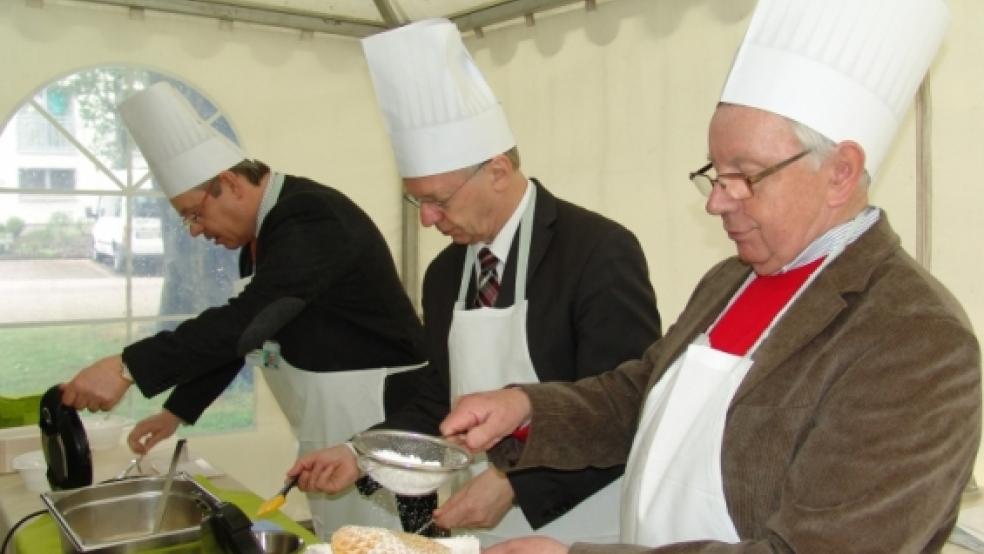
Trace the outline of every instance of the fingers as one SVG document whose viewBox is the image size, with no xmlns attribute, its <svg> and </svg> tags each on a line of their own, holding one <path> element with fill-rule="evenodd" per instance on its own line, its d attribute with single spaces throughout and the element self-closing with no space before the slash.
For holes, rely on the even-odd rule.
<svg viewBox="0 0 984 554">
<path fill-rule="evenodd" d="M 491 528 L 496 526 L 512 506 L 515 496 L 510 483 L 504 474 L 490 467 L 472 479 L 434 512 L 435 521 L 439 526 L 447 528 Z"/>
<path fill-rule="evenodd" d="M 173 434 L 173 431 L 159 430 L 155 430 L 155 431 L 145 436 L 142 442 L 145 452 L 149 452 L 153 447 Z"/>
<path fill-rule="evenodd" d="M 489 425 L 480 425 L 469 430 L 465 437 L 465 443 L 468 448 L 473 451 L 482 452 L 486 451 L 492 448 L 504 435 L 495 432 L 491 430 Z"/>
<path fill-rule="evenodd" d="M 298 487 L 304 490 L 309 490 L 306 486 L 308 476 L 301 475 L 306 472 L 309 472 L 314 464 L 314 455 L 308 454 L 297 459 L 292 467 L 287 472 L 287 477 L 292 478 L 300 475 L 302 476 L 298 483 Z"/>
<path fill-rule="evenodd" d="M 471 401 L 470 397 L 466 396 L 456 400 L 452 409 L 445 419 L 441 423 L 439 427 L 441 434 L 446 437 L 463 435 L 469 430 L 482 422 L 487 415 L 482 414 L 471 407 Z"/>
<path fill-rule="evenodd" d="M 127 436 L 127 443 L 132 452 L 139 454 L 145 454 L 147 450 L 143 443 L 144 439 L 149 433 L 147 419 L 138 422 Z"/>
<path fill-rule="evenodd" d="M 177 428 L 179 422 L 178 418 L 165 410 L 160 413 L 140 421 L 129 434 L 127 438 L 127 444 L 133 452 L 140 454 L 146 454 L 157 444 L 173 435 Z"/>
<path fill-rule="evenodd" d="M 331 493 L 337 493 L 356 479 L 353 478 L 350 483 L 346 483 L 343 474 L 345 471 L 336 464 L 332 463 L 330 464 L 317 464 L 306 470 L 301 472 L 298 485 L 302 490 Z"/>
<path fill-rule="evenodd" d="M 445 435 L 443 438 L 449 442 L 458 446 L 465 447 L 467 450 L 466 435 L 456 434 L 454 435 Z"/>
<path fill-rule="evenodd" d="M 454 494 L 433 512 L 434 524 L 444 529 L 469 528 L 485 528 L 486 526 L 481 524 L 481 516 L 476 510 L 474 504 L 469 498 L 467 492 L 463 490 Z"/>
<path fill-rule="evenodd" d="M 87 409 L 93 412 L 110 410 L 117 404 L 131 384 L 122 377 L 120 361 L 118 356 L 103 359 L 80 371 L 70 382 L 60 385 L 62 393 L 62 403 L 80 410 Z"/>
<path fill-rule="evenodd" d="M 71 386 L 71 383 L 60 383 L 59 387 L 61 391 L 61 398 L 63 404 L 69 406 L 73 406 L 77 396 L 77 393 L 74 387 Z"/>
<path fill-rule="evenodd" d="M 512 539 L 497 544 L 487 549 L 483 549 L 483 554 L 569 554 L 569 549 L 566 545 L 548 537 L 538 536 L 531 536 Z"/>
<path fill-rule="evenodd" d="M 127 444 L 131 451 L 137 454 L 146 454 L 148 450 L 144 445 L 143 441 L 145 434 L 137 431 L 139 430 L 135 427 L 127 436 Z"/>
<path fill-rule="evenodd" d="M 465 446 L 474 451 L 484 451 L 492 447 L 503 437 L 511 433 L 524 421 L 528 419 L 531 409 L 529 398 L 521 388 L 508 388 L 501 390 L 462 396 L 455 403 L 453 408 L 440 426 L 441 433 L 446 436 L 464 435 Z"/>
<path fill-rule="evenodd" d="M 345 444 L 333 447 L 308 454 L 299 458 L 287 473 L 288 478 L 299 476 L 298 487 L 305 491 L 316 491 L 332 493 L 337 493 L 352 485 L 359 476 L 359 471 L 355 457 Z"/>
</svg>

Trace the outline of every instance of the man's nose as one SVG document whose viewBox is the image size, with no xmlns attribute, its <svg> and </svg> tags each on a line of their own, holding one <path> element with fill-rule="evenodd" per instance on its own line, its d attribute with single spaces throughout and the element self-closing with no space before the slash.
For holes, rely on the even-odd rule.
<svg viewBox="0 0 984 554">
<path fill-rule="evenodd" d="M 738 205 L 739 201 L 734 199 L 723 187 L 717 184 L 713 184 L 710 192 L 706 201 L 705 208 L 706 212 L 712 215 L 720 215 L 734 210 Z"/>
<path fill-rule="evenodd" d="M 191 223 L 188 227 L 189 234 L 193 237 L 197 237 L 203 233 L 204 228 L 200 223 L 194 222 L 196 223 Z"/>
<path fill-rule="evenodd" d="M 443 219 L 443 212 L 438 208 L 428 203 L 422 203 L 419 209 L 419 215 L 421 224 L 425 227 L 429 227 L 432 226 Z"/>
</svg>

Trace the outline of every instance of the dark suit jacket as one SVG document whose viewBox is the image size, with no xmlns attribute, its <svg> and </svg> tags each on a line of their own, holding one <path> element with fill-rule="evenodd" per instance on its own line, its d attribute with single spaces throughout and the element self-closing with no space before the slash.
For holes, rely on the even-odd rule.
<svg viewBox="0 0 984 554">
<path fill-rule="evenodd" d="M 644 349 L 660 336 L 660 320 L 644 254 L 635 236 L 620 224 L 555 197 L 536 181 L 537 190 L 528 273 L 527 296 L 529 303 L 527 331 L 531 358 L 540 381 L 571 381 L 611 369 L 627 359 L 640 356 Z M 387 419 L 386 426 L 437 434 L 437 426 L 449 410 L 448 334 L 467 249 L 465 245 L 450 245 L 433 260 L 426 272 L 423 288 L 424 319 L 431 364 L 419 376 L 417 397 L 400 413 Z M 540 469 L 509 475 L 518 503 L 533 528 L 545 525 L 618 477 L 624 468 L 619 467 L 568 472 Z M 513 305 L 518 237 L 517 231 L 507 262 L 496 306 Z M 468 299 L 475 296 L 475 284 L 472 278 Z"/>
<path fill-rule="evenodd" d="M 831 263 L 803 293 L 756 352 L 754 363 L 730 402 L 722 445 L 721 461 L 725 500 L 741 542 L 734 544 L 699 541 L 650 549 L 625 545 L 573 545 L 572 553 L 884 552 L 898 553 L 939 552 L 956 520 L 962 490 L 972 472 L 981 432 L 980 349 L 959 302 L 904 251 L 883 213 L 881 219 Z M 625 463 L 646 395 L 697 334 L 706 330 L 749 274 L 749 267 L 732 257 L 711 269 L 700 282 L 675 325 L 641 357 L 605 374 L 567 386 L 556 384 L 523 386 L 530 395 L 534 415 L 529 439 L 517 460 L 516 441 L 507 438 L 489 454 L 500 465 L 574 468 Z"/>
<path fill-rule="evenodd" d="M 232 380 L 243 365 L 243 354 L 272 338 L 280 343 L 282 356 L 295 367 L 318 372 L 411 365 L 425 360 L 422 326 L 400 282 L 387 243 L 367 214 L 340 192 L 307 179 L 287 176 L 280 196 L 263 223 L 257 239 L 257 261 L 253 279 L 243 292 L 221 307 L 210 308 L 174 329 L 131 344 L 122 354 L 142 393 L 149 397 L 178 385 L 164 406 L 187 422 L 193 422 Z M 243 248 L 241 264 L 244 275 L 252 271 L 249 248 Z"/>
</svg>

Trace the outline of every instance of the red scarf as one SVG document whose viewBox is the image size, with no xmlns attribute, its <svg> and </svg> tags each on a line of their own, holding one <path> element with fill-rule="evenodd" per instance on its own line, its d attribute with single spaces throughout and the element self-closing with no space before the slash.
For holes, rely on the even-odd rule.
<svg viewBox="0 0 984 554">
<path fill-rule="evenodd" d="M 742 356 L 750 349 L 780 311 L 809 277 L 820 265 L 825 258 L 821 257 L 813 262 L 778 275 L 757 276 L 730 306 L 710 333 L 710 343 L 713 348 L 735 355 Z"/>
</svg>

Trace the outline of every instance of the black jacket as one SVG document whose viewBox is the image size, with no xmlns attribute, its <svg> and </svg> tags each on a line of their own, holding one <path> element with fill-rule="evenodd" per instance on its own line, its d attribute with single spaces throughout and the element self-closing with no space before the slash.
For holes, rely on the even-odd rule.
<svg viewBox="0 0 984 554">
<path fill-rule="evenodd" d="M 540 381 L 571 381 L 615 368 L 621 361 L 638 358 L 660 335 L 660 320 L 643 250 L 634 235 L 620 224 L 555 197 L 535 181 L 537 190 L 528 273 L 527 296 L 529 302 L 527 337 L 532 361 Z M 423 371 L 399 377 L 417 387 L 417 396 L 399 412 L 390 416 L 382 426 L 437 433 L 437 426 L 449 410 L 448 334 L 467 249 L 464 245 L 449 245 L 429 264 L 423 286 L 424 318 L 431 364 Z M 533 528 L 549 523 L 618 477 L 625 467 L 568 472 L 540 469 L 508 474 L 518 503 Z M 517 231 L 507 262 L 496 306 L 513 305 L 518 237 Z M 468 298 L 474 298 L 476 284 L 472 278 Z"/>
<path fill-rule="evenodd" d="M 280 342 L 281 354 L 292 366 L 318 372 L 410 365 L 426 360 L 422 327 L 400 282 L 387 242 L 367 214 L 340 192 L 307 179 L 287 176 L 280 197 L 265 219 L 258 235 L 256 267 L 253 271 L 249 248 L 241 249 L 241 273 L 255 275 L 243 292 L 221 307 L 210 308 L 175 328 L 125 347 L 123 357 L 143 395 L 150 397 L 176 385 L 164 406 L 186 422 L 193 423 L 243 367 L 243 355 L 269 338 Z"/>
</svg>

